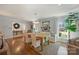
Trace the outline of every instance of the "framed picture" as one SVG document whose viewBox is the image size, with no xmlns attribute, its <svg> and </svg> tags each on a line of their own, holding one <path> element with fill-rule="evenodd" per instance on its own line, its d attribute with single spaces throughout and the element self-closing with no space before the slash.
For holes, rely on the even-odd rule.
<svg viewBox="0 0 79 59">
<path fill-rule="evenodd" d="M 41 28 L 43 32 L 49 32 L 50 30 L 50 21 L 43 21 L 42 23 L 42 27 Z"/>
</svg>

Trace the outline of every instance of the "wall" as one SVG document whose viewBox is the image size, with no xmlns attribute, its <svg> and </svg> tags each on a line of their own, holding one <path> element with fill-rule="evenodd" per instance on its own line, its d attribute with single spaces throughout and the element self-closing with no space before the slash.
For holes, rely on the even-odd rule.
<svg viewBox="0 0 79 59">
<path fill-rule="evenodd" d="M 55 41 L 60 41 L 67 42 L 67 38 L 63 37 L 59 37 L 59 30 L 60 28 L 64 28 L 64 26 L 59 26 L 64 24 L 64 18 L 66 17 L 62 16 L 58 16 L 60 17 L 57 17 L 57 23 L 56 21 L 57 27 L 56 25 L 57 29 L 56 32 L 57 30 L 55 37 Z"/>
<path fill-rule="evenodd" d="M 26 26 L 26 30 L 30 29 L 30 25 L 31 23 L 27 21 L 23 20 L 10 17 L 0 15 L 0 27 L 3 27 L 1 28 L 0 28 L 1 30 L 4 34 L 4 38 L 7 38 L 12 37 L 13 33 L 12 32 L 12 22 L 16 22 L 25 24 Z"/>
<path fill-rule="evenodd" d="M 42 26 L 42 22 L 49 21 L 50 22 L 49 27 L 50 25 L 50 31 L 48 32 L 50 37 L 51 37 L 52 40 L 55 40 L 55 35 L 57 31 L 57 26 L 56 22 L 57 24 L 57 19 L 54 17 L 49 17 L 45 18 L 41 18 L 37 20 L 40 22 L 40 27 L 39 25 L 40 29 Z M 39 31 L 42 32 L 42 30 Z"/>
<path fill-rule="evenodd" d="M 40 23 L 41 21 L 40 26 L 43 26 L 41 25 L 42 21 L 49 20 L 50 22 L 50 29 L 51 27 L 50 32 L 50 33 L 54 33 L 53 34 L 52 38 L 53 36 L 53 40 L 55 35 L 55 41 L 60 41 L 62 39 L 59 39 L 59 24 L 64 24 L 65 20 L 64 22 L 66 16 L 61 16 L 57 17 L 53 17 L 43 18 L 39 19 Z M 79 36 L 79 31 L 75 31 L 77 32 L 71 32 L 70 35 L 70 39 L 78 38 Z M 61 41 L 65 41 L 65 42 L 69 39 L 67 35 L 67 38 L 63 38 L 65 39 Z M 41 30 L 40 29 L 40 31 L 41 31 Z"/>
</svg>

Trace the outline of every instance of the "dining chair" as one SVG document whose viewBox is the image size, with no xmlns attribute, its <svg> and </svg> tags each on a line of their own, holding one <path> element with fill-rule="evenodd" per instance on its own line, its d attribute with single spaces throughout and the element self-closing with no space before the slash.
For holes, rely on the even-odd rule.
<svg viewBox="0 0 79 59">
<path fill-rule="evenodd" d="M 43 37 L 43 43 L 45 44 L 49 44 L 49 36 L 47 32 L 40 32 L 38 35 L 42 37 Z"/>
</svg>

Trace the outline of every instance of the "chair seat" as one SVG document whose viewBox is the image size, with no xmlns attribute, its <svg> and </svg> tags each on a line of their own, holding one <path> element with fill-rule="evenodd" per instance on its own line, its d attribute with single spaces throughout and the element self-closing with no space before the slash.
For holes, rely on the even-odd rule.
<svg viewBox="0 0 79 59">
<path fill-rule="evenodd" d="M 32 45 L 36 48 L 40 46 L 40 40 L 36 40 L 36 42 Z"/>
</svg>

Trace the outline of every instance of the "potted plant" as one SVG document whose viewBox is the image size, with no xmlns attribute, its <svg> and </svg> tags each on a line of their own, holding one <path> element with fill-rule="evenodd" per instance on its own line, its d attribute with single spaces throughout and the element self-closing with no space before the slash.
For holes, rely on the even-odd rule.
<svg viewBox="0 0 79 59">
<path fill-rule="evenodd" d="M 78 15 L 79 15 L 78 13 L 71 13 L 66 17 L 65 22 L 65 28 L 68 33 L 68 38 L 70 41 L 70 32 L 75 32 L 77 28 L 76 27 L 76 21 L 79 19 Z"/>
</svg>

